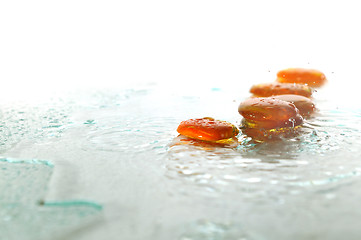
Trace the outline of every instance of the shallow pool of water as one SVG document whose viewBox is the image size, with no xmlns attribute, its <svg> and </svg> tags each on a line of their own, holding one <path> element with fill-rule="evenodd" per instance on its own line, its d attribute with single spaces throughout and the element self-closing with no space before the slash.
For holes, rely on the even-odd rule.
<svg viewBox="0 0 361 240">
<path fill-rule="evenodd" d="M 248 88 L 238 89 L 220 84 L 194 89 L 183 89 L 155 84 L 123 89 L 78 91 L 64 93 L 36 104 L 20 100 L 2 104 L 0 124 L 0 152 L 3 157 L 0 162 L 2 176 L 0 199 L 2 207 L 0 218 L 3 228 L 0 233 L 4 239 L 45 239 L 55 235 L 60 239 L 148 239 L 207 240 L 236 239 L 240 240 L 307 239 L 339 239 L 345 236 L 349 239 L 361 239 L 360 223 L 361 211 L 358 207 L 361 197 L 358 190 L 361 186 L 361 128 L 359 124 L 361 116 L 361 108 L 348 104 L 349 100 L 331 97 L 339 89 L 331 84 L 313 95 L 319 111 L 303 125 L 299 135 L 282 140 L 257 143 L 242 134 L 238 135 L 240 144 L 235 149 L 203 145 L 171 145 L 177 135 L 176 129 L 180 121 L 190 118 L 209 116 L 239 125 L 242 119 L 236 110 L 239 102 L 248 97 Z"/>
</svg>

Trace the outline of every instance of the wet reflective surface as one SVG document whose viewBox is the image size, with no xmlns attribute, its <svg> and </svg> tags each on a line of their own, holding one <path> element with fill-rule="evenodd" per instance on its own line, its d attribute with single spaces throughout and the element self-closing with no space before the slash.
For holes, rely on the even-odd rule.
<svg viewBox="0 0 361 240">
<path fill-rule="evenodd" d="M 59 239 L 174 239 L 182 240 L 235 239 L 259 240 L 264 239 L 336 239 L 346 235 L 351 239 L 357 239 L 361 236 L 359 222 L 361 215 L 358 204 L 361 197 L 358 190 L 361 185 L 361 129 L 359 125 L 361 109 L 347 104 L 347 100 L 329 98 L 333 86 L 320 90 L 313 97 L 318 110 L 315 115 L 304 122 L 297 136 L 265 142 L 256 142 L 242 134 L 238 135 L 239 143 L 237 147 L 222 147 L 204 144 L 171 144 L 178 135 L 176 128 L 185 119 L 209 116 L 239 125 L 242 118 L 237 111 L 238 104 L 250 95 L 239 93 L 235 89 L 209 85 L 199 92 L 173 90 L 158 84 L 124 89 L 99 90 L 70 93 L 34 105 L 22 102 L 3 104 L 1 116 L 1 154 L 4 158 L 1 162 L 0 205 L 1 237 L 5 239 L 47 239 L 55 234 Z"/>
<path fill-rule="evenodd" d="M 86 224 L 91 224 L 100 214 L 102 206 L 92 202 L 82 201 L 74 201 L 48 202 L 44 200 L 48 184 L 53 170 L 53 166 L 50 162 L 35 160 L 24 160 L 6 159 L 4 158 L 0 160 L 0 170 L 1 174 L 0 187 L 1 191 L 0 198 L 0 205 L 1 209 L 0 214 L 0 236 L 4 239 L 47 239 L 51 238 L 56 239 L 62 239 Z"/>
</svg>

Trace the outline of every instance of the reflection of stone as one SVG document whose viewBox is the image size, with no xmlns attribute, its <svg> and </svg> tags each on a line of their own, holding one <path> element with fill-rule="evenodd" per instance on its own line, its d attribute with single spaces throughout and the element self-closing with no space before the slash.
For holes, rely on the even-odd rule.
<svg viewBox="0 0 361 240">
<path fill-rule="evenodd" d="M 45 193 L 53 170 L 52 164 L 46 161 L 32 160 L 27 161 L 21 160 L 15 160 L 2 158 L 0 161 L 0 190 L 0 239 L 32 239 L 36 240 L 43 239 L 54 239 L 54 235 L 59 236 L 64 236 L 64 234 L 68 234 L 73 230 L 94 219 L 95 216 L 99 214 L 102 208 L 100 205 L 94 203 L 81 201 L 55 202 L 44 202 Z"/>
<path fill-rule="evenodd" d="M 209 196 L 208 192 L 219 194 L 226 192 L 233 192 L 242 193 L 238 196 L 254 198 L 256 201 L 261 193 L 263 196 L 274 195 L 284 196 L 289 194 L 288 188 L 300 187 L 295 192 L 302 193 L 318 186 L 329 187 L 359 178 L 361 171 L 358 160 L 360 156 L 359 150 L 361 135 L 359 127 L 359 119 L 360 115 L 350 112 L 339 110 L 319 112 L 317 118 L 310 119 L 300 128 L 297 137 L 291 138 L 281 138 L 274 141 L 258 142 L 253 140 L 249 137 L 239 135 L 239 145 L 235 148 L 221 148 L 208 143 L 201 142 L 179 136 L 174 138 L 169 144 L 165 162 L 166 176 L 173 181 L 179 181 L 180 187 L 174 190 L 191 194 L 202 194 Z M 343 149 L 349 149 L 346 153 Z"/>
</svg>

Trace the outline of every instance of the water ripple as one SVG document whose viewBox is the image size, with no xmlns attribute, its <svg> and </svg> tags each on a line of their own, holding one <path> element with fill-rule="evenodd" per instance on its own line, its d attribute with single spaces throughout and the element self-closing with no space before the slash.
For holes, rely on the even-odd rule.
<svg viewBox="0 0 361 240">
<path fill-rule="evenodd" d="M 98 120 L 97 126 L 95 126 L 93 130 L 88 133 L 87 138 L 84 142 L 83 148 L 87 150 L 88 149 L 113 152 L 132 152 L 161 151 L 165 151 L 168 140 L 169 142 L 168 134 L 164 132 L 164 125 L 170 122 L 173 124 L 174 120 L 170 118 L 150 118 L 142 119 L 129 117 L 127 118 L 114 118 L 114 116 L 110 116 Z M 109 119 L 113 119 L 114 123 L 113 127 L 108 127 Z"/>
<path fill-rule="evenodd" d="M 289 186 L 308 187 L 319 185 L 336 184 L 350 178 L 359 177 L 358 165 L 361 155 L 359 147 L 361 143 L 361 130 L 356 124 L 359 120 L 360 115 L 352 112 L 339 111 L 324 111 L 314 118 L 308 120 L 302 128 L 300 135 L 291 138 L 261 143 L 255 143 L 249 138 L 240 135 L 240 145 L 235 149 L 216 147 L 207 147 L 188 145 L 178 145 L 170 148 L 166 162 L 167 176 L 180 181 L 188 185 L 212 187 L 219 190 L 221 186 L 229 186 L 233 190 L 252 185 L 261 191 L 265 191 L 264 185 L 277 185 L 279 191 L 283 191 Z M 263 187 L 256 187 L 261 184 Z"/>
</svg>

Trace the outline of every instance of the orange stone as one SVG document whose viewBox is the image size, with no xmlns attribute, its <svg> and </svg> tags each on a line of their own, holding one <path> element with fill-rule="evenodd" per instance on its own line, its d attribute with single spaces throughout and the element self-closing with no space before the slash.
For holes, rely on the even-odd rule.
<svg viewBox="0 0 361 240">
<path fill-rule="evenodd" d="M 253 85 L 250 90 L 251 93 L 258 97 L 268 97 L 276 95 L 292 94 L 299 95 L 307 97 L 310 97 L 312 94 L 312 90 L 309 86 L 301 84 L 285 83 L 263 83 L 265 84 L 261 84 Z"/>
<path fill-rule="evenodd" d="M 298 110 L 303 117 L 309 116 L 316 110 L 315 105 L 312 101 L 312 100 L 306 97 L 299 95 L 290 94 L 287 94 L 283 95 L 278 95 L 270 97 L 271 98 L 280 100 L 284 101 L 289 102 L 295 105 Z"/>
<path fill-rule="evenodd" d="M 177 129 L 178 133 L 187 137 L 199 140 L 216 142 L 215 141 L 232 138 L 236 136 L 239 132 L 238 128 L 232 124 L 225 121 L 216 120 L 212 118 L 201 118 L 199 119 L 191 119 L 181 122 Z"/>
<path fill-rule="evenodd" d="M 319 87 L 325 84 L 327 80 L 325 75 L 321 72 L 317 70 L 312 69 L 296 68 L 289 68 L 279 71 L 277 74 L 277 82 L 284 83 L 289 83 L 306 84 L 311 87 Z"/>
<path fill-rule="evenodd" d="M 270 129 L 290 127 L 294 127 L 300 125 L 303 121 L 303 119 L 295 105 L 291 103 L 277 99 L 271 98 L 249 98 L 240 104 L 238 108 L 239 113 L 245 118 L 244 127 L 249 128 L 255 128 Z"/>
</svg>

